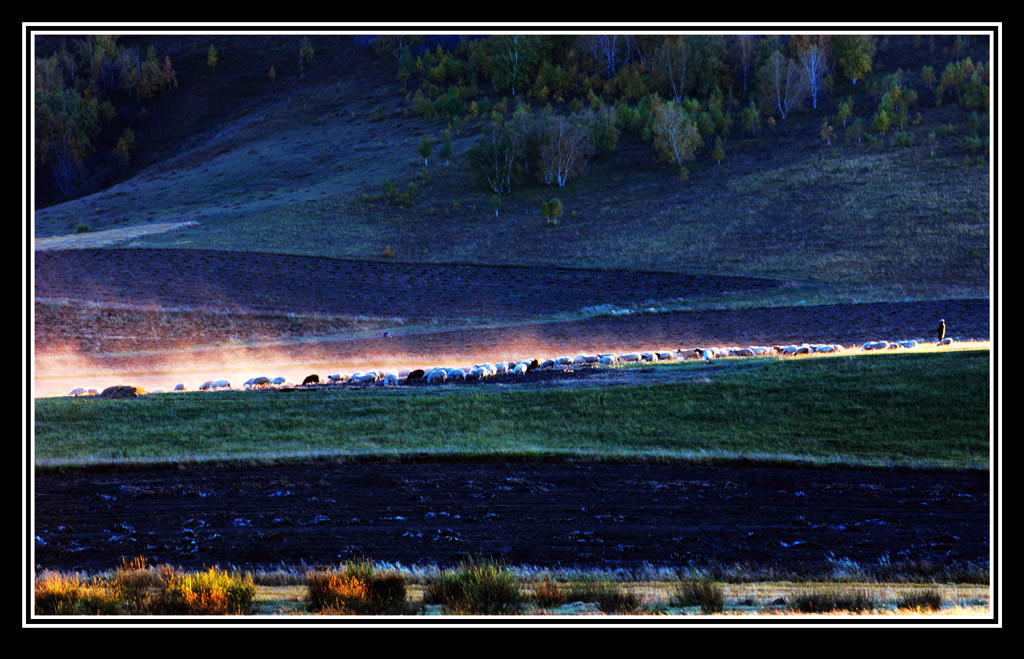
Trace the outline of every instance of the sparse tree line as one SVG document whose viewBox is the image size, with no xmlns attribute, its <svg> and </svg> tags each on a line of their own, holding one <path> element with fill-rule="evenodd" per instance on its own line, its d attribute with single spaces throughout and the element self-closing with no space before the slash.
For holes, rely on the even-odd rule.
<svg viewBox="0 0 1024 659">
<path fill-rule="evenodd" d="M 422 36 L 390 36 L 378 38 L 373 47 L 398 63 L 398 78 L 407 86 L 411 112 L 445 123 L 457 132 L 469 123 L 480 126 L 484 137 L 468 156 L 483 187 L 500 196 L 529 183 L 561 187 L 582 173 L 593 157 L 615 150 L 620 132 L 633 131 L 650 144 L 657 159 L 676 168 L 685 180 L 687 163 L 703 157 L 721 165 L 730 134 L 754 135 L 797 112 L 820 112 L 838 106 L 837 112 L 822 119 L 821 139 L 830 146 L 840 125 L 850 142 L 873 141 L 895 128 L 897 145 L 906 138 L 909 125 L 920 120 L 918 85 L 932 91 L 936 105 L 952 99 L 969 109 L 988 109 L 988 64 L 974 65 L 969 58 L 950 62 L 940 77 L 927 65 L 918 79 L 903 70 L 883 77 L 872 75 L 878 43 L 887 44 L 889 38 L 850 34 L 820 35 L 696 35 L 500 35 L 462 40 L 450 49 L 425 47 Z M 866 117 L 855 117 L 854 93 L 858 94 L 862 114 L 865 97 L 872 97 L 877 108 Z M 959 55 L 966 43 L 960 38 L 948 52 Z M 837 88 L 851 95 L 836 101 L 828 101 Z M 916 38 L 914 48 L 925 49 L 922 38 Z M 493 102 L 487 92 L 503 96 Z M 926 48 L 936 50 L 932 39 Z"/>
<path fill-rule="evenodd" d="M 178 87 L 177 74 L 168 55 L 160 58 L 152 45 L 144 55 L 138 47 L 118 44 L 116 35 L 89 35 L 63 45 L 49 56 L 36 58 L 35 67 L 35 136 L 37 164 L 49 168 L 60 191 L 67 197 L 76 191 L 84 161 L 95 152 L 95 142 L 100 134 L 109 132 L 116 113 L 110 96 L 122 91 L 139 102 Z M 135 148 L 135 135 L 130 127 L 126 127 L 111 152 L 125 165 L 129 164 L 131 151 Z"/>
</svg>

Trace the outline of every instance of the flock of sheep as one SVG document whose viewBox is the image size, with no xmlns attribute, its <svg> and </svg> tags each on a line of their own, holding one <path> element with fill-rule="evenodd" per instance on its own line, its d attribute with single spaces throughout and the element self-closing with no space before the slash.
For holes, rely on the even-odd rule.
<svg viewBox="0 0 1024 659">
<path fill-rule="evenodd" d="M 620 364 L 690 360 L 702 360 L 709 362 L 715 359 L 751 357 L 783 357 L 819 354 L 834 354 L 851 349 L 837 344 L 803 344 L 799 345 L 702 348 L 646 351 L 642 352 L 581 354 L 545 359 L 526 359 L 475 364 L 467 367 L 436 367 L 406 371 L 371 370 L 349 374 L 329 374 L 323 382 L 317 374 L 308 375 L 298 386 L 283 376 L 272 378 L 260 376 L 249 379 L 242 384 L 243 390 L 307 388 L 328 385 L 361 385 L 394 386 L 401 384 L 438 384 L 480 381 L 497 376 L 521 376 L 536 370 L 563 370 L 581 368 L 613 367 Z M 915 340 L 898 341 L 870 341 L 859 346 L 859 350 L 870 351 L 914 348 L 920 343 Z M 231 390 L 232 386 L 228 379 L 205 381 L 198 387 L 199 391 Z M 69 391 L 69 396 L 97 395 L 98 390 L 79 387 Z M 173 392 L 186 392 L 191 390 L 186 383 L 174 385 Z M 935 345 L 948 345 L 953 342 L 951 338 L 944 338 Z M 148 393 L 166 393 L 166 389 L 158 388 Z"/>
</svg>

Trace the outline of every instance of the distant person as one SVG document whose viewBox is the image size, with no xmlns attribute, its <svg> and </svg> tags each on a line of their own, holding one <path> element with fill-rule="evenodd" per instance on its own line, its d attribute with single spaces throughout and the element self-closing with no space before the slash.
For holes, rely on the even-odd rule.
<svg viewBox="0 0 1024 659">
<path fill-rule="evenodd" d="M 936 332 L 937 334 L 937 341 L 940 342 L 945 338 L 945 334 L 946 330 L 945 323 L 944 319 L 940 319 Z"/>
<path fill-rule="evenodd" d="M 392 334 L 389 330 L 385 330 L 385 331 L 378 334 L 378 338 L 384 338 L 388 339 L 392 338 Z"/>
</svg>

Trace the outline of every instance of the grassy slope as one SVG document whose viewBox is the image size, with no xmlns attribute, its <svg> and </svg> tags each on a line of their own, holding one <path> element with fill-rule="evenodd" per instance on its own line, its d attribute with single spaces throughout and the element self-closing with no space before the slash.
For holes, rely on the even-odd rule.
<svg viewBox="0 0 1024 659">
<path fill-rule="evenodd" d="M 705 458 L 745 456 L 773 460 L 806 459 L 823 462 L 986 468 L 988 463 L 989 351 L 968 351 L 942 354 L 886 355 L 786 361 L 766 360 L 758 369 L 667 384 L 558 390 L 494 390 L 466 387 L 409 391 L 323 390 L 309 393 L 237 392 L 156 395 L 136 400 L 36 399 L 35 455 L 37 466 L 100 464 L 114 462 L 343 456 L 384 458 L 423 454 L 441 457 L 522 456 Z M 657 368 L 693 370 L 701 365 L 677 364 Z"/>
<path fill-rule="evenodd" d="M 988 166 L 957 148 L 969 114 L 957 107 L 933 107 L 931 93 L 921 90 L 921 124 L 909 127 L 915 146 L 895 147 L 892 131 L 875 146 L 851 144 L 839 133 L 830 148 L 816 135 L 822 119 L 834 110 L 839 96 L 750 137 L 735 129 L 726 142 L 727 156 L 719 168 L 703 158 L 691 166 L 688 182 L 653 161 L 650 146 L 627 133 L 615 154 L 592 162 L 588 175 L 562 189 L 524 187 L 506 201 L 499 218 L 490 210 L 487 193 L 472 184 L 463 154 L 476 137 L 472 127 L 456 140 L 454 163 L 446 169 L 434 158 L 426 181 L 415 145 L 426 131 L 437 135 L 444 127 L 403 115 L 403 92 L 389 67 L 363 51 L 353 66 L 337 68 L 344 54 L 322 43 L 313 67 L 303 78 L 278 66 L 279 88 L 253 78 L 250 67 L 224 56 L 217 72 L 186 66 L 178 94 L 187 93 L 188 73 L 213 90 L 220 75 L 241 96 L 202 141 L 100 193 L 38 211 L 36 236 L 67 234 L 83 221 L 98 229 L 142 223 L 198 221 L 199 225 L 122 244 L 283 252 L 356 259 L 379 259 L 385 246 L 393 247 L 398 261 L 544 264 L 761 275 L 802 282 L 786 299 L 843 300 L 987 296 L 989 272 Z M 393 206 L 378 198 L 384 180 L 393 180 L 401 190 L 413 181 L 420 189 L 411 207 Z M 539 215 L 539 203 L 555 193 L 566 209 L 559 227 L 546 227 Z M 928 157 L 927 133 L 951 122 L 957 135 L 939 138 L 938 156 Z M 856 115 L 869 123 L 876 101 L 868 94 L 857 97 Z M 386 119 L 371 122 L 369 111 L 381 103 Z M 938 71 L 949 58 L 937 53 L 931 62 Z M 194 47 L 189 58 L 205 58 L 205 48 Z M 198 116 L 212 113 L 204 96 Z"/>
</svg>

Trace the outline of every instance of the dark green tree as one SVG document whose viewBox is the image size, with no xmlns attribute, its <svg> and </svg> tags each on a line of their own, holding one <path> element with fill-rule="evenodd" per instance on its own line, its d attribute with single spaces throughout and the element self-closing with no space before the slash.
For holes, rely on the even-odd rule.
<svg viewBox="0 0 1024 659">
<path fill-rule="evenodd" d="M 432 152 L 432 143 L 429 135 L 424 135 L 419 142 L 417 149 L 419 154 L 424 160 L 424 168 L 428 167 L 428 162 Z"/>
<path fill-rule="evenodd" d="M 871 35 L 839 34 L 832 37 L 835 64 L 840 74 L 850 80 L 854 84 L 872 71 L 872 67 L 875 50 L 875 41 Z"/>
<path fill-rule="evenodd" d="M 438 156 L 444 159 L 446 168 L 448 166 L 453 153 L 453 149 L 450 132 L 451 131 L 447 130 L 444 133 L 444 138 L 439 149 Z"/>
</svg>

